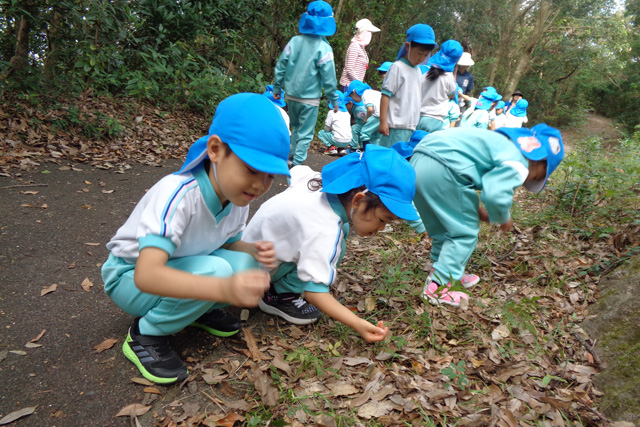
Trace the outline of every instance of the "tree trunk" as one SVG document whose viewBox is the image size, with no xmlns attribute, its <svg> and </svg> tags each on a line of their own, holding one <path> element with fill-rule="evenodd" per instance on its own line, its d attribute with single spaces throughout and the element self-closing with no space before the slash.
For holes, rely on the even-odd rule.
<svg viewBox="0 0 640 427">
<path fill-rule="evenodd" d="M 26 68 L 28 62 L 29 44 L 29 34 L 31 27 L 30 19 L 25 15 L 20 17 L 20 21 L 18 26 L 16 46 L 14 55 L 10 60 L 10 66 L 9 75 L 16 73 L 17 74 L 23 74 Z"/>
<path fill-rule="evenodd" d="M 535 21 L 533 30 L 527 39 L 518 58 L 514 67 L 510 69 L 509 75 L 505 83 L 504 89 L 504 93 L 513 93 L 517 88 L 518 83 L 527 70 L 532 57 L 533 52 L 541 40 L 542 37 L 552 24 L 559 12 L 552 12 L 551 5 L 547 0 L 540 1 L 540 7 Z"/>
<path fill-rule="evenodd" d="M 55 5 L 53 8 L 51 21 L 48 28 L 47 35 L 49 49 L 44 64 L 44 74 L 46 81 L 50 84 L 54 83 L 56 65 L 58 64 L 58 56 L 60 49 L 60 33 L 62 21 L 62 14 Z"/>
</svg>

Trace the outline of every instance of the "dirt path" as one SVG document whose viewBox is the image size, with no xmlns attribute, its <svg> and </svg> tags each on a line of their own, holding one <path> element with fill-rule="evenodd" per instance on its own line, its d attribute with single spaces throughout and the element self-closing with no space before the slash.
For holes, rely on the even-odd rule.
<svg viewBox="0 0 640 427">
<path fill-rule="evenodd" d="M 563 140 L 566 145 L 570 146 L 582 139 L 594 137 L 599 137 L 606 141 L 612 140 L 620 138 L 623 134 L 611 119 L 600 116 L 593 113 L 588 113 L 584 123 L 568 129 L 562 129 Z"/>
</svg>

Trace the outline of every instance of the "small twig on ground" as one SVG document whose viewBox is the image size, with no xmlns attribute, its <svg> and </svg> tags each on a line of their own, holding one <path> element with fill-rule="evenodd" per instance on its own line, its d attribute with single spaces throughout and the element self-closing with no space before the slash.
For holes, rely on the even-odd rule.
<svg viewBox="0 0 640 427">
<path fill-rule="evenodd" d="M 37 187 L 48 187 L 48 184 L 21 184 L 19 185 L 14 185 L 2 187 L 0 187 L 0 190 L 18 188 Z"/>
<path fill-rule="evenodd" d="M 203 394 L 207 397 L 221 409 L 225 415 L 228 414 L 228 411 L 220 405 L 216 399 L 208 394 L 204 391 L 201 391 L 202 395 Z M 214 393 L 215 395 L 215 392 Z"/>
<path fill-rule="evenodd" d="M 571 333 L 593 357 L 594 361 L 597 365 L 601 365 L 601 360 L 594 348 L 583 339 L 582 337 L 575 333 Z"/>
</svg>

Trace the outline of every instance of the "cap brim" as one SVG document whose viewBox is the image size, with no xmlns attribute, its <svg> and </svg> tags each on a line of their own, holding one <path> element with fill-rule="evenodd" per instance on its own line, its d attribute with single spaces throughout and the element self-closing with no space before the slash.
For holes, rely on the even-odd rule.
<svg viewBox="0 0 640 427">
<path fill-rule="evenodd" d="M 547 177 L 543 180 L 534 181 L 528 182 L 526 182 L 522 185 L 529 191 L 535 193 L 540 193 L 543 189 L 545 186 L 547 181 Z"/>
<path fill-rule="evenodd" d="M 234 153 L 244 162 L 252 168 L 264 173 L 290 176 L 288 165 L 286 160 L 269 153 L 255 150 L 251 148 L 230 143 L 229 146 Z"/>
<path fill-rule="evenodd" d="M 389 211 L 398 217 L 405 220 L 412 221 L 419 220 L 420 218 L 413 203 L 406 203 L 397 201 L 390 198 L 386 196 L 378 195 L 385 206 Z"/>
</svg>

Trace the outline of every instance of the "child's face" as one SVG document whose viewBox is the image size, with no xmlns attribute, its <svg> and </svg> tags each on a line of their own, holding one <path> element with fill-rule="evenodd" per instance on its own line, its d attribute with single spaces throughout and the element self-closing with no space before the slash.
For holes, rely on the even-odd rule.
<svg viewBox="0 0 640 427">
<path fill-rule="evenodd" d="M 361 96 L 357 94 L 358 93 L 354 91 L 349 95 L 354 101 L 359 102 L 360 102 L 362 98 Z"/>
<path fill-rule="evenodd" d="M 247 206 L 250 202 L 259 197 L 269 190 L 274 178 L 274 175 L 258 171 L 249 166 L 230 150 L 225 147 L 217 136 L 213 135 L 209 141 L 208 148 L 208 152 L 211 162 L 216 164 L 216 170 L 215 175 L 212 166 L 209 172 L 209 176 L 215 191 L 224 206 L 228 201 L 237 206 Z"/>
<path fill-rule="evenodd" d="M 407 51 L 406 58 L 414 67 L 420 64 L 425 61 L 427 57 L 431 50 L 423 46 L 419 46 L 411 47 L 411 42 L 406 42 L 405 45 Z"/>
<path fill-rule="evenodd" d="M 547 163 L 545 159 L 540 161 L 529 161 L 529 173 L 525 181 L 526 182 L 538 181 L 542 180 L 546 177 L 547 169 Z"/>
<path fill-rule="evenodd" d="M 503 113 L 504 109 L 502 108 L 498 109 L 496 109 L 496 115 L 499 115 Z"/>
<path fill-rule="evenodd" d="M 354 197 L 353 208 L 353 212 L 351 215 L 351 225 L 358 236 L 370 236 L 375 234 L 384 229 L 386 224 L 398 218 L 393 214 L 384 206 L 380 206 L 367 210 L 367 204 L 364 200 L 364 193 L 357 193 Z M 359 194 L 363 196 L 358 202 L 356 198 Z"/>
</svg>

